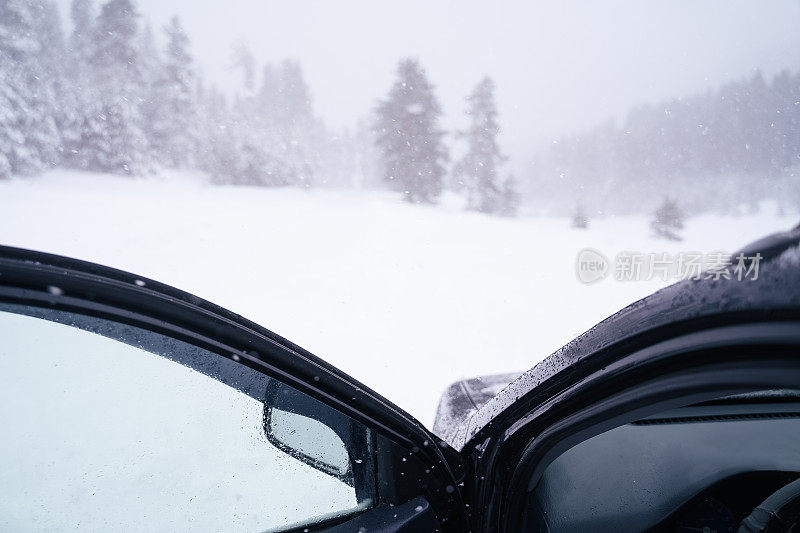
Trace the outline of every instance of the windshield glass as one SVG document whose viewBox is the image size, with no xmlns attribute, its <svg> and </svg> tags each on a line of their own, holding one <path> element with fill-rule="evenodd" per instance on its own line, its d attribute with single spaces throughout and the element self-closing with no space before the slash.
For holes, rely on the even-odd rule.
<svg viewBox="0 0 800 533">
<path fill-rule="evenodd" d="M 439 397 L 453 381 L 485 375 L 522 372 L 614 311 L 677 280 L 705 276 L 749 241 L 795 226 L 800 216 L 800 4 L 796 1 L 618 1 L 384 2 L 125 0 L 0 0 L 0 243 L 76 257 L 124 269 L 176 286 L 243 315 L 288 338 L 373 388 L 432 428 Z M 757 279 L 758 262 L 733 259 L 727 278 Z"/>
</svg>

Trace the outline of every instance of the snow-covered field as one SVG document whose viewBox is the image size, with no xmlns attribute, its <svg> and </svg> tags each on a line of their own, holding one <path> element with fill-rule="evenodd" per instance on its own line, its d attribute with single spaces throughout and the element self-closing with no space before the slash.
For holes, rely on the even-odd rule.
<svg viewBox="0 0 800 533">
<path fill-rule="evenodd" d="M 755 238 L 796 225 L 796 216 L 778 216 L 767 206 L 757 215 L 735 218 L 705 216 L 689 219 L 680 244 L 653 238 L 647 217 L 622 217 L 591 220 L 589 230 L 571 230 L 568 218 L 496 218 L 462 211 L 456 198 L 446 198 L 442 206 L 409 206 L 391 193 L 208 186 L 195 176 L 173 174 L 144 180 L 59 171 L 36 179 L 0 180 L 0 242 L 90 260 L 134 272 L 179 287 L 242 314 L 301 345 L 369 385 L 430 426 L 439 396 L 448 383 L 462 377 L 527 369 L 567 341 L 620 308 L 668 283 L 660 280 L 623 282 L 607 279 L 589 286 L 579 282 L 575 273 L 576 254 L 588 246 L 612 258 L 621 251 L 658 252 L 733 251 Z"/>
</svg>

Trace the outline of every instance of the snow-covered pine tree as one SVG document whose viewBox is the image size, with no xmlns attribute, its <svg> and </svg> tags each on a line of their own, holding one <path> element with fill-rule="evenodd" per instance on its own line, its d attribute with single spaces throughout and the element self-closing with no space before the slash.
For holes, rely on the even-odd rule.
<svg viewBox="0 0 800 533">
<path fill-rule="evenodd" d="M 239 164 L 236 149 L 236 144 L 231 136 L 230 119 L 231 115 L 228 104 L 224 95 L 213 86 L 203 92 L 198 108 L 200 118 L 199 122 L 201 131 L 198 167 L 208 173 L 215 184 L 234 184 L 234 175 Z"/>
<path fill-rule="evenodd" d="M 215 156 L 221 162 L 226 162 L 227 167 L 218 165 L 218 170 L 215 174 L 215 180 L 238 185 L 278 186 L 287 184 L 289 172 L 285 166 L 282 157 L 275 154 L 282 151 L 282 145 L 276 130 L 275 122 L 262 104 L 263 95 L 250 85 L 254 83 L 252 71 L 254 60 L 246 45 L 240 44 L 234 51 L 234 56 L 240 59 L 237 63 L 237 67 L 243 69 L 244 95 L 238 95 L 234 100 L 228 113 L 222 117 L 222 128 L 219 132 L 226 136 L 217 140 Z"/>
<path fill-rule="evenodd" d="M 48 166 L 55 164 L 60 141 L 52 114 L 55 103 L 52 99 L 52 92 L 45 83 L 45 74 L 41 60 L 43 52 L 40 38 L 44 37 L 37 32 L 40 27 L 38 3 L 24 0 L 0 0 L 0 97 L 0 177 L 12 174 L 29 174 L 39 172 Z"/>
<path fill-rule="evenodd" d="M 281 119 L 282 91 L 282 78 L 280 69 L 269 63 L 263 66 L 262 72 L 261 85 L 258 92 L 258 100 L 259 116 L 264 120 L 264 127 L 271 129 L 277 129 L 278 123 Z"/>
<path fill-rule="evenodd" d="M 21 97 L 8 78 L 4 76 L 0 78 L 0 179 L 9 178 L 13 171 L 12 163 L 18 156 L 17 152 L 19 144 L 23 142 L 24 138 L 18 128 L 18 117 L 19 111 L 22 107 Z M 0 71 L 5 63 L 0 55 Z"/>
<path fill-rule="evenodd" d="M 151 93 L 152 97 L 149 114 L 148 135 L 150 144 L 158 162 L 169 167 L 178 168 L 193 165 L 197 146 L 197 116 L 194 99 L 195 80 L 191 57 L 188 50 L 188 38 L 182 28 L 178 18 L 174 17 L 165 29 L 167 45 L 163 60 L 158 67 Z"/>
<path fill-rule="evenodd" d="M 155 164 L 158 158 L 151 140 L 152 134 L 152 127 L 160 105 L 155 94 L 156 87 L 162 76 L 162 68 L 161 55 L 155 42 L 155 37 L 149 20 L 144 20 L 138 33 L 135 45 L 138 62 L 138 73 L 141 81 L 141 85 L 138 92 L 139 110 L 141 118 L 142 130 L 148 142 L 150 154 Z"/>
<path fill-rule="evenodd" d="M 517 181 L 513 175 L 510 173 L 500 186 L 499 205 L 497 211 L 498 215 L 509 217 L 515 217 L 518 211 L 520 202 L 520 194 L 519 194 Z"/>
<path fill-rule="evenodd" d="M 204 166 L 212 175 L 215 182 L 242 185 L 281 186 L 293 182 L 292 173 L 285 156 L 286 150 L 280 125 L 282 119 L 279 115 L 282 109 L 282 73 L 270 65 L 264 66 L 261 86 L 257 89 L 255 85 L 255 57 L 244 42 L 239 42 L 233 47 L 231 68 L 242 71 L 243 93 L 237 94 L 229 108 L 222 113 L 214 111 L 210 113 L 208 103 L 203 111 L 204 123 L 210 118 L 217 122 L 212 129 L 203 127 L 204 149 L 207 156 Z M 220 96 L 212 94 L 212 100 Z"/>
<path fill-rule="evenodd" d="M 245 92 L 236 98 L 227 117 L 222 118 L 228 139 L 216 139 L 210 153 L 213 158 L 228 161 L 224 176 L 214 172 L 215 180 L 236 184 L 271 186 L 295 185 L 309 188 L 318 171 L 320 158 L 325 151 L 321 140 L 325 134 L 321 123 L 315 118 L 308 89 L 299 63 L 286 60 L 278 67 L 268 64 L 263 67 L 261 84 L 257 91 L 252 88 L 252 56 L 242 44 L 234 50 L 234 66 L 244 70 Z"/>
<path fill-rule="evenodd" d="M 468 208 L 485 213 L 496 213 L 501 209 L 502 197 L 502 188 L 498 172 L 498 168 L 506 158 L 501 154 L 497 141 L 499 130 L 496 107 L 494 101 L 494 83 L 488 76 L 481 80 L 467 99 L 468 103 L 467 115 L 470 119 L 470 129 L 462 134 L 467 138 L 468 149 L 463 159 L 456 165 L 455 170 L 467 193 Z"/>
<path fill-rule="evenodd" d="M 43 71 L 52 79 L 61 76 L 65 61 L 65 42 L 59 9 L 53 0 L 30 0 L 29 4 L 33 12 L 35 23 L 34 29 L 39 46 L 38 61 Z"/>
<path fill-rule="evenodd" d="M 243 85 L 245 90 L 246 96 L 252 96 L 255 89 L 255 58 L 246 41 L 241 40 L 234 44 L 231 53 L 230 68 L 236 70 L 240 69 L 243 77 Z"/>
<path fill-rule="evenodd" d="M 405 200 L 414 203 L 434 203 L 441 193 L 447 152 L 442 140 L 444 133 L 439 126 L 441 110 L 430 83 L 417 60 L 408 58 L 401 61 L 397 69 L 397 79 L 389 92 L 387 99 L 379 103 L 376 111 L 377 117 L 375 128 L 377 144 L 381 152 L 384 169 L 384 176 L 397 190 L 401 191 Z"/>
<path fill-rule="evenodd" d="M 139 61 L 139 35 L 138 14 L 131 0 L 109 0 L 101 9 L 92 33 L 90 62 L 92 66 L 93 81 L 97 88 L 97 100 L 90 105 L 82 127 L 81 149 L 88 169 L 125 174 L 136 174 L 145 171 L 150 165 L 147 140 L 143 132 L 143 122 L 141 111 L 146 85 Z"/>
<path fill-rule="evenodd" d="M 572 228 L 580 229 L 584 229 L 588 228 L 589 222 L 588 216 L 585 211 L 581 204 L 577 204 L 573 215 L 571 224 Z"/>
<path fill-rule="evenodd" d="M 36 43 L 32 36 L 33 17 L 27 2 L 4 0 L 0 0 L 0 74 L 0 150 L 0 177 L 6 178 L 25 169 L 36 169 L 40 163 L 37 156 L 27 148 L 24 130 L 23 117 L 26 106 L 25 97 L 26 89 L 23 82 L 25 78 L 24 68 L 20 61 L 36 52 Z"/>
<path fill-rule="evenodd" d="M 89 165 L 82 146 L 83 125 L 92 111 L 97 100 L 96 88 L 90 75 L 90 62 L 92 51 L 92 38 L 95 16 L 93 0 L 72 0 L 70 15 L 72 23 L 72 32 L 68 39 L 64 62 L 67 66 L 64 73 L 62 90 L 58 92 L 59 106 L 58 126 L 63 146 L 62 164 L 75 168 L 85 169 Z"/>
<path fill-rule="evenodd" d="M 32 0 L 30 4 L 33 10 L 36 23 L 35 32 L 39 47 L 39 52 L 36 60 L 38 76 L 36 82 L 37 94 L 31 96 L 48 123 L 45 128 L 38 128 L 39 141 L 31 140 L 32 144 L 38 145 L 40 156 L 47 167 L 51 168 L 61 163 L 64 157 L 64 141 L 61 130 L 70 112 L 65 110 L 70 101 L 64 97 L 70 87 L 66 75 L 69 67 L 68 58 L 59 9 L 53 0 Z"/>
<path fill-rule="evenodd" d="M 676 241 L 683 240 L 678 233 L 684 226 L 684 216 L 675 201 L 668 197 L 666 197 L 661 205 L 656 211 L 654 220 L 651 223 L 651 227 L 657 236 Z"/>
<path fill-rule="evenodd" d="M 72 33 L 69 39 L 69 47 L 74 59 L 74 68 L 80 68 L 86 65 L 91 58 L 92 45 L 91 42 L 95 17 L 94 5 L 93 0 L 73 0 L 71 6 L 70 13 L 73 29 Z"/>
<path fill-rule="evenodd" d="M 291 184 L 307 188 L 311 186 L 319 167 L 320 138 L 322 131 L 314 116 L 310 93 L 300 65 L 297 61 L 285 60 L 281 67 L 281 95 L 279 107 L 279 120 L 282 137 L 282 156 L 290 169 L 291 175 L 287 177 Z"/>
</svg>

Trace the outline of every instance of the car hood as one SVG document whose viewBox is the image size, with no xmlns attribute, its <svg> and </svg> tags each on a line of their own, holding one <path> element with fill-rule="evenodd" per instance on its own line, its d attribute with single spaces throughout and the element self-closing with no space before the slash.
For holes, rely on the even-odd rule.
<svg viewBox="0 0 800 533">
<path fill-rule="evenodd" d="M 549 356 L 526 372 L 484 376 L 458 381 L 449 386 L 441 397 L 433 429 L 437 436 L 459 451 L 492 421 L 538 387 L 609 346 L 669 325 L 682 323 L 699 324 L 710 318 L 745 316 L 766 319 L 779 317 L 782 310 L 800 311 L 800 225 L 790 231 L 775 234 L 750 244 L 734 254 L 744 253 L 747 258 L 761 254 L 758 279 L 694 279 L 678 282 L 628 306 L 598 324 Z"/>
<path fill-rule="evenodd" d="M 439 402 L 433 427 L 433 433 L 441 437 L 445 436 L 454 431 L 511 383 L 522 375 L 522 372 L 515 372 L 483 376 L 457 381 L 449 386 L 442 395 Z"/>
</svg>

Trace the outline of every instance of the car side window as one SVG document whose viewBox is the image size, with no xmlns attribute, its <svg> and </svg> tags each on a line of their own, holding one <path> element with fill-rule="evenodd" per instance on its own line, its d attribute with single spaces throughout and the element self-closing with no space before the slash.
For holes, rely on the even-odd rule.
<svg viewBox="0 0 800 533">
<path fill-rule="evenodd" d="M 91 317 L 0 302 L 0 531 L 98 530 L 145 531 L 279 531 L 342 516 L 370 507 L 375 500 L 371 433 L 363 425 L 308 396 L 235 360 L 151 331 Z"/>
</svg>

